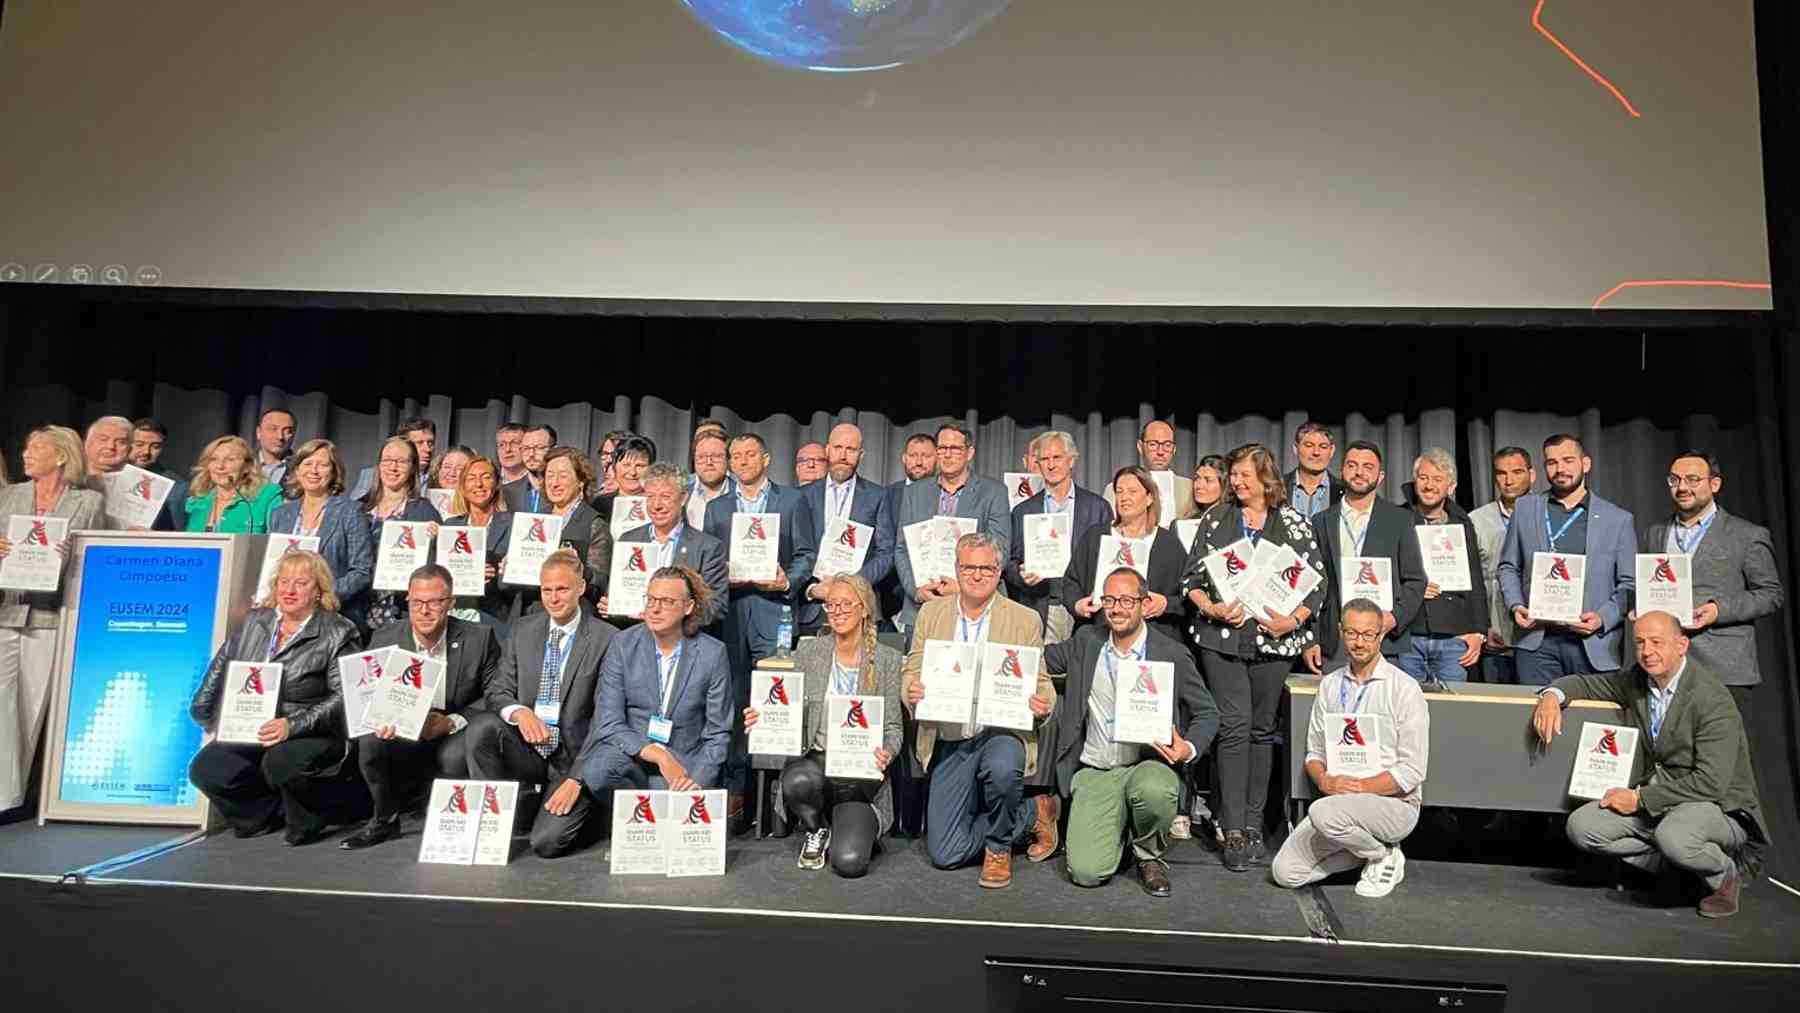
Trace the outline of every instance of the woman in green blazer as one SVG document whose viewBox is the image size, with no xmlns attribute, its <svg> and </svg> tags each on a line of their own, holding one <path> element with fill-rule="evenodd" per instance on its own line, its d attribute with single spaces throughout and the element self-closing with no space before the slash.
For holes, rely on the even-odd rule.
<svg viewBox="0 0 1800 1013">
<path fill-rule="evenodd" d="M 262 534 L 267 532 L 269 513 L 281 500 L 280 487 L 268 481 L 255 461 L 247 442 L 237 436 L 224 436 L 211 441 L 201 454 L 195 467 L 186 504 L 189 531 L 241 534 Z"/>
</svg>

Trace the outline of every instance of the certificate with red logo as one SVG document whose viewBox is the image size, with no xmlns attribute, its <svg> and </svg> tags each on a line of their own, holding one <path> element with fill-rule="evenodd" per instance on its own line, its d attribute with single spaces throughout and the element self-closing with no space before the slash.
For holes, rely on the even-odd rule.
<svg viewBox="0 0 1800 1013">
<path fill-rule="evenodd" d="M 779 569 L 779 552 L 781 529 L 781 516 L 777 513 L 732 513 L 728 564 L 730 581 L 773 581 Z"/>
<path fill-rule="evenodd" d="M 258 729 L 276 716 L 283 664 L 271 662 L 234 662 L 228 664 L 225 676 L 224 689 L 219 698 L 216 742 L 258 745 Z"/>
<path fill-rule="evenodd" d="M 9 518 L 5 534 L 12 546 L 6 558 L 0 561 L 0 588 L 25 591 L 54 591 L 59 585 L 64 559 L 56 547 L 66 539 L 69 522 L 67 518 L 48 516 L 15 516 Z"/>
<path fill-rule="evenodd" d="M 610 874 L 615 875 L 666 875 L 668 870 L 667 832 L 672 826 L 669 813 L 673 792 L 631 789 L 614 791 L 610 859 Z"/>
<path fill-rule="evenodd" d="M 1588 799 L 1601 799 L 1609 789 L 1629 787 L 1638 736 L 1636 728 L 1591 722 L 1583 726 L 1572 770 L 1568 795 Z"/>
<path fill-rule="evenodd" d="M 439 527 L 436 559 L 452 574 L 452 595 L 459 597 L 478 597 L 485 593 L 487 528 L 469 526 L 465 527 Z"/>
<path fill-rule="evenodd" d="M 993 643 L 982 644 L 982 660 L 975 721 L 984 726 L 1030 731 L 1035 719 L 1029 708 L 1029 699 L 1035 693 L 1041 653 L 1040 648 Z"/>
<path fill-rule="evenodd" d="M 883 742 L 883 716 L 884 699 L 878 695 L 832 695 L 827 697 L 825 718 L 828 722 L 826 773 L 828 777 L 881 780 L 885 774 L 877 764 L 874 752 Z"/>
<path fill-rule="evenodd" d="M 126 530 L 147 530 L 151 528 L 174 484 L 174 480 L 153 473 L 133 465 L 127 464 L 118 472 L 105 476 L 104 487 L 104 511 L 114 527 Z"/>
<path fill-rule="evenodd" d="M 540 584 L 540 570 L 545 559 L 560 546 L 560 537 L 564 522 L 562 517 L 549 514 L 514 513 L 501 582 L 506 584 L 536 586 Z"/>
<path fill-rule="evenodd" d="M 1114 671 L 1115 684 L 1113 742 L 1171 745 L 1175 694 L 1173 663 L 1131 660 L 1118 663 Z"/>
<path fill-rule="evenodd" d="M 1023 535 L 1024 540 L 1022 570 L 1041 578 L 1050 579 L 1063 577 L 1071 560 L 1072 516 L 1066 513 L 1057 512 L 1045 514 L 1030 514 L 1023 517 Z"/>
<path fill-rule="evenodd" d="M 397 648 L 390 648 L 384 674 L 365 706 L 362 722 L 377 729 L 391 725 L 397 737 L 417 741 L 445 670 L 444 663 Z"/>
<path fill-rule="evenodd" d="M 1527 605 L 1529 615 L 1535 621 L 1574 623 L 1579 621 L 1583 612 L 1585 567 L 1585 556 L 1560 553 L 1536 552 L 1533 556 L 1531 580 Z"/>
<path fill-rule="evenodd" d="M 758 723 L 748 734 L 748 750 L 751 754 L 796 756 L 802 754 L 804 689 L 802 675 L 798 670 L 755 669 L 752 674 L 751 704 L 758 712 Z"/>
<path fill-rule="evenodd" d="M 1334 713 L 1324 715 L 1326 730 L 1326 769 L 1329 774 L 1360 778 L 1377 776 L 1385 769 L 1381 762 L 1380 737 L 1384 720 L 1379 715 L 1364 713 Z"/>
<path fill-rule="evenodd" d="M 723 790 L 669 792 L 671 826 L 668 838 L 667 876 L 672 877 L 723 875 L 726 863 L 726 829 L 725 812 L 727 792 Z"/>
<path fill-rule="evenodd" d="M 859 572 L 866 558 L 874 529 L 870 526 L 839 517 L 827 518 L 814 570 L 815 575 L 821 578 L 843 574 L 854 574 Z"/>
<path fill-rule="evenodd" d="M 271 534 L 268 538 L 253 601 L 262 601 L 272 597 L 271 586 L 281 559 L 290 552 L 301 551 L 318 552 L 319 538 L 314 536 Z"/>
<path fill-rule="evenodd" d="M 1028 473 L 1006 472 L 1003 477 L 1008 492 L 1009 510 L 1014 509 L 1020 504 L 1043 490 L 1045 486 L 1043 478 L 1039 475 Z"/>
<path fill-rule="evenodd" d="M 1638 554 L 1635 561 L 1636 579 L 1635 586 L 1636 612 L 1641 616 L 1653 611 L 1663 611 L 1674 617 L 1681 626 L 1693 623 L 1694 607 L 1692 580 L 1692 556 L 1688 554 L 1657 553 L 1653 554 Z"/>
<path fill-rule="evenodd" d="M 1091 592 L 1094 606 L 1099 606 L 1107 577 L 1120 568 L 1132 569 L 1142 577 L 1146 577 L 1152 538 L 1132 539 L 1109 534 L 1100 538 L 1094 582 Z"/>
<path fill-rule="evenodd" d="M 376 590 L 406 591 L 413 571 L 428 563 L 433 545 L 428 535 L 429 527 L 426 523 L 388 520 L 383 522 L 372 586 Z"/>
</svg>

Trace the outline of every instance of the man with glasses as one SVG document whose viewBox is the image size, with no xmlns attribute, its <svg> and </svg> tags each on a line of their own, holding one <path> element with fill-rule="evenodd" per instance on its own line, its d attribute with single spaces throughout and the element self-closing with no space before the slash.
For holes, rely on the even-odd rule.
<svg viewBox="0 0 1800 1013">
<path fill-rule="evenodd" d="M 934 482 L 917 481 L 902 491 L 895 519 L 897 536 L 894 561 L 903 593 L 903 606 L 896 623 L 902 630 L 911 628 L 923 604 L 956 594 L 956 581 L 947 577 L 921 583 L 915 575 L 914 566 L 904 542 L 905 527 L 940 515 L 977 519 L 975 532 L 989 536 L 999 548 L 999 559 L 1006 560 L 1011 536 L 1009 500 L 1002 482 L 974 474 L 975 444 L 971 431 L 957 423 L 947 423 L 936 430 L 937 476 Z"/>
<path fill-rule="evenodd" d="M 858 474 L 863 457 L 863 434 L 857 425 L 842 422 L 831 429 L 825 449 L 828 462 L 824 480 L 799 489 L 807 503 L 814 526 L 813 541 L 823 549 L 825 530 L 833 518 L 870 526 L 869 543 L 859 575 L 874 589 L 893 572 L 895 529 L 886 489 L 864 479 Z M 820 604 L 826 598 L 821 576 L 815 570 L 804 589 L 798 625 L 802 634 L 810 634 L 821 629 L 824 619 Z M 870 623 L 879 622 L 880 616 L 871 616 Z"/>
<path fill-rule="evenodd" d="M 1045 831 L 1042 816 L 1052 814 L 1046 831 L 1054 839 L 1056 806 L 1041 803 L 1036 827 L 1028 817 L 1023 782 L 1037 772 L 1038 732 L 986 727 L 976 722 L 973 703 L 965 721 L 919 721 L 914 754 L 930 781 L 926 827 L 927 856 L 936 868 L 956 870 L 981 857 L 980 887 L 997 889 L 1009 885 L 1011 853 Z M 965 534 L 957 543 L 957 579 L 951 595 L 931 598 L 922 609 L 902 671 L 902 700 L 910 711 L 927 695 L 922 676 L 925 645 L 932 640 L 1042 648 L 1042 624 L 1034 611 L 997 595 L 1005 546 L 987 534 Z M 1036 680 L 1029 706 L 1039 727 L 1055 708 L 1056 693 L 1041 662 L 1035 672 L 1020 675 Z"/>
<path fill-rule="evenodd" d="M 906 489 L 936 473 L 936 442 L 932 435 L 924 433 L 912 433 L 905 440 L 901 457 L 902 478 L 887 487 L 888 511 L 891 518 L 895 519 L 895 537 L 897 544 L 903 540 L 898 527 L 900 497 Z M 898 629 L 897 620 L 910 596 L 901 588 L 897 567 L 876 588 L 883 616 L 881 628 L 885 630 Z M 905 549 L 902 543 L 896 546 L 896 557 Z"/>
<path fill-rule="evenodd" d="M 684 508 L 687 524 L 694 529 L 704 528 L 706 506 L 732 490 L 732 483 L 727 466 L 729 437 L 723 427 L 714 423 L 697 428 L 693 441 L 693 478 Z"/>
<path fill-rule="evenodd" d="M 1718 676 L 1728 689 L 1748 727 L 1752 692 L 1761 681 L 1754 621 L 1781 609 L 1784 595 L 1768 529 L 1727 512 L 1715 502 L 1724 480 L 1716 458 L 1706 450 L 1690 449 L 1678 453 L 1668 468 L 1667 483 L 1674 506 L 1673 517 L 1650 525 L 1643 536 L 1639 552 L 1691 554 L 1694 615 L 1678 619 L 1689 644 L 1688 653 L 1695 661 Z"/>
<path fill-rule="evenodd" d="M 1399 845 L 1417 826 L 1428 760 L 1429 714 L 1423 691 L 1415 680 L 1383 658 L 1379 646 L 1384 634 L 1383 613 L 1373 601 L 1359 597 L 1343 606 L 1338 633 L 1349 656 L 1348 664 L 1326 675 L 1318 685 L 1307 728 L 1305 770 L 1320 795 L 1271 862 L 1271 876 L 1278 885 L 1293 889 L 1362 866 L 1355 893 L 1369 898 L 1385 897 L 1404 877 L 1405 861 Z M 1331 742 L 1366 747 L 1376 773 L 1357 777 L 1354 770 L 1331 769 Z"/>
<path fill-rule="evenodd" d="M 469 775 L 465 730 L 469 725 L 469 714 L 481 710 L 502 652 L 492 627 L 450 617 L 452 575 L 443 567 L 432 562 L 412 572 L 407 592 L 409 622 L 388 623 L 371 637 L 369 651 L 392 647 L 422 655 L 445 666 L 417 742 L 397 737 L 389 726 L 353 741 L 356 759 L 373 801 L 373 815 L 366 825 L 340 843 L 344 850 L 361 850 L 400 836 L 400 812 L 413 807 L 427 791 L 432 778 L 464 778 Z"/>
<path fill-rule="evenodd" d="M 521 478 L 505 483 L 502 487 L 502 493 L 510 512 L 542 513 L 548 510 L 549 502 L 542 489 L 546 458 L 549 451 L 557 445 L 557 431 L 549 424 L 538 424 L 525 430 L 520 441 L 520 457 L 525 473 Z"/>
<path fill-rule="evenodd" d="M 715 628 L 724 618 L 728 600 L 728 570 L 725 547 L 714 537 L 685 523 L 681 505 L 686 499 L 686 475 L 678 468 L 667 463 L 653 464 L 645 473 L 642 482 L 650 523 L 622 533 L 614 552 L 629 551 L 624 546 L 641 543 L 648 544 L 646 564 L 650 570 L 674 566 L 690 568 L 698 573 L 711 592 L 699 617 L 701 628 Z M 604 595 L 599 602 L 601 614 L 608 613 L 609 601 Z"/>
<path fill-rule="evenodd" d="M 502 485 L 524 479 L 528 473 L 523 461 L 522 446 L 527 427 L 519 423 L 509 422 L 498 427 L 495 434 L 496 456 L 499 466 L 499 480 Z"/>
<path fill-rule="evenodd" d="M 804 486 L 825 477 L 828 470 L 829 459 L 826 446 L 815 441 L 804 443 L 797 451 L 794 465 L 795 481 L 796 486 Z"/>
<path fill-rule="evenodd" d="M 1171 895 L 1168 867 L 1162 859 L 1181 798 L 1181 771 L 1209 747 L 1217 728 L 1217 709 L 1186 647 L 1146 625 L 1143 610 L 1149 594 L 1143 577 L 1131 568 L 1119 568 L 1108 575 L 1101 591 L 1106 632 L 1095 624 L 1083 625 L 1070 640 L 1046 646 L 1043 662 L 1050 675 L 1067 675 L 1063 704 L 1056 719 L 1054 779 L 1059 794 L 1072 796 L 1067 835 L 1067 872 L 1072 882 L 1088 888 L 1103 885 L 1118 870 L 1125 845 L 1130 845 L 1140 887 L 1153 898 Z M 1128 678 L 1134 661 L 1166 662 L 1173 665 L 1173 686 L 1165 688 L 1179 700 L 1179 711 L 1165 743 L 1119 742 L 1112 736 L 1120 678 Z"/>
<path fill-rule="evenodd" d="M 1169 423 L 1161 420 L 1152 420 L 1143 427 L 1136 445 L 1141 465 L 1153 474 L 1172 471 L 1172 465 L 1176 452 L 1175 431 Z M 1175 473 L 1172 477 L 1174 493 L 1170 501 L 1173 505 L 1173 518 L 1178 519 L 1190 518 L 1196 514 L 1193 501 L 1192 478 Z M 1116 508 L 1112 483 L 1108 482 L 1102 496 L 1108 506 Z M 1170 513 L 1170 504 L 1164 504 L 1165 517 Z"/>
<path fill-rule="evenodd" d="M 1296 432 L 1294 447 L 1297 466 L 1284 476 L 1284 484 L 1288 487 L 1290 504 L 1304 516 L 1310 519 L 1337 502 L 1344 495 L 1345 486 L 1328 471 L 1335 449 L 1329 432 L 1323 424 L 1309 420 L 1301 425 Z"/>
</svg>

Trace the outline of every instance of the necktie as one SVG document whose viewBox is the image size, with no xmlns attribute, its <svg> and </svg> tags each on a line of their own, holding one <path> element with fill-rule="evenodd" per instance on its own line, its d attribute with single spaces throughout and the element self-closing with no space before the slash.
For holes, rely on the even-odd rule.
<svg viewBox="0 0 1800 1013">
<path fill-rule="evenodd" d="M 561 672 L 563 630 L 552 629 L 545 652 L 540 687 L 536 703 L 538 708 L 555 707 L 560 703 L 559 685 Z M 540 754 L 547 758 L 556 750 L 560 740 L 559 726 L 552 724 L 548 726 L 549 734 L 545 741 L 535 747 Z"/>
</svg>

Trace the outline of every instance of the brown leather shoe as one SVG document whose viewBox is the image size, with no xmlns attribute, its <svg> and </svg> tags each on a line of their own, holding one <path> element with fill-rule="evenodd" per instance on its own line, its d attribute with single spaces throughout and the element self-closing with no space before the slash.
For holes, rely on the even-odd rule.
<svg viewBox="0 0 1800 1013">
<path fill-rule="evenodd" d="M 985 851 L 979 882 L 980 887 L 994 889 L 1003 888 L 1009 885 L 1011 880 L 1010 861 L 1010 853 L 1003 852 Z"/>
<path fill-rule="evenodd" d="M 1036 796 L 1036 818 L 1033 830 L 1034 838 L 1026 853 L 1028 860 L 1034 863 L 1042 862 L 1055 854 L 1060 845 L 1058 826 L 1061 810 L 1060 797 L 1053 793 Z"/>
<path fill-rule="evenodd" d="M 1701 900 L 1697 907 L 1698 915 L 1708 918 L 1719 918 L 1734 915 L 1738 912 L 1741 881 L 1738 877 L 1734 876 L 1725 881 L 1719 889 Z"/>
</svg>

